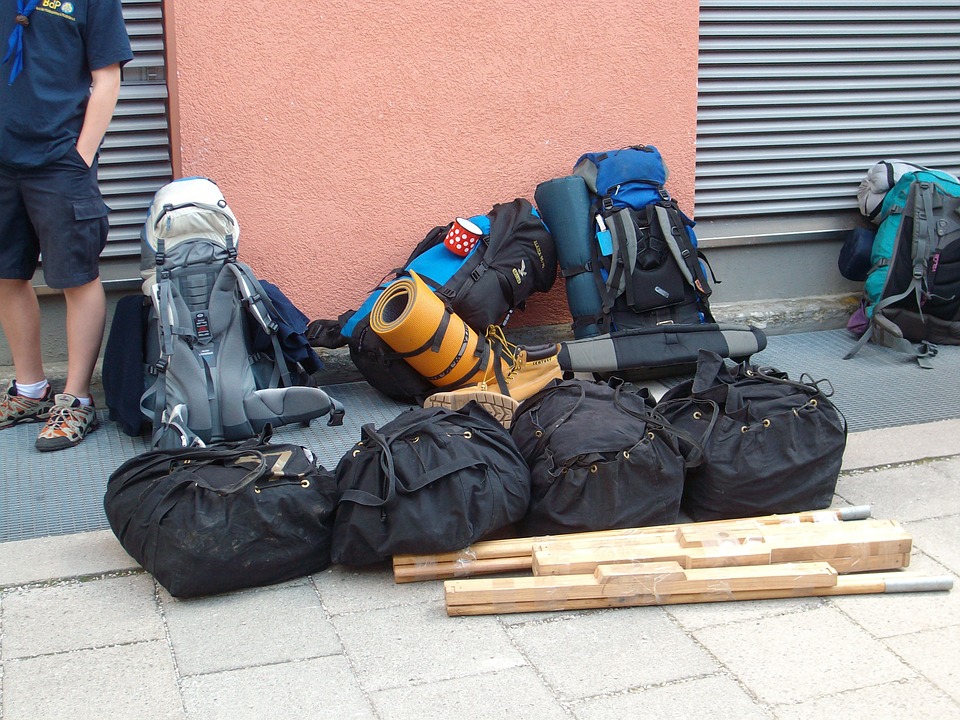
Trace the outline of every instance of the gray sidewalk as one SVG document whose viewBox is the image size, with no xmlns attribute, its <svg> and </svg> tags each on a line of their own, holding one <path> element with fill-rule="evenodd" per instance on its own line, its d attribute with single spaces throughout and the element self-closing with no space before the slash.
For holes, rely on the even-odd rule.
<svg viewBox="0 0 960 720">
<path fill-rule="evenodd" d="M 359 571 L 336 567 L 297 582 L 186 602 L 169 597 L 125 553 L 108 530 L 0 544 L 0 670 L 2 674 L 1 720 L 42 720 L 46 718 L 367 718 L 398 719 L 575 718 L 582 720 L 621 718 L 960 718 L 960 592 L 840 597 L 459 618 L 445 616 L 441 582 L 394 585 L 389 567 Z M 960 419 L 853 433 L 849 439 L 835 505 L 871 505 L 874 517 L 898 519 L 915 538 L 910 573 L 960 575 Z"/>
</svg>

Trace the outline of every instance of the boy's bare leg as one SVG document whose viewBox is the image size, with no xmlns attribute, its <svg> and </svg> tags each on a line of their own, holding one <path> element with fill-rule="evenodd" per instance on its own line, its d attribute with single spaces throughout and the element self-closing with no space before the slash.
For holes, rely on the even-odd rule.
<svg viewBox="0 0 960 720">
<path fill-rule="evenodd" d="M 90 383 L 100 351 L 104 332 L 106 316 L 105 293 L 101 282 L 98 278 L 84 285 L 64 290 L 66 300 L 67 314 L 66 324 L 67 336 L 68 368 L 65 392 L 78 397 L 88 397 L 90 393 Z"/>
<path fill-rule="evenodd" d="M 39 382 L 46 379 L 41 358 L 40 329 L 40 311 L 37 297 L 30 280 L 0 279 L 0 325 L 3 329 L 14 360 L 16 379 L 19 383 L 25 385 Z"/>
</svg>

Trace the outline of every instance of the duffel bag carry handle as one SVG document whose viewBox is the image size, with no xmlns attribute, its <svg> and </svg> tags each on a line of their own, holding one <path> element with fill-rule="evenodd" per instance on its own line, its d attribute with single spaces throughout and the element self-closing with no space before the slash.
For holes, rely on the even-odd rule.
<svg viewBox="0 0 960 720">
<path fill-rule="evenodd" d="M 646 414 L 637 413 L 625 405 L 621 400 L 621 394 L 624 384 L 615 387 L 614 401 L 615 405 L 624 412 L 646 423 L 655 425 L 665 432 L 677 438 L 680 443 L 688 446 L 688 452 L 682 454 L 685 467 L 690 468 L 699 466 L 704 461 L 704 452 L 703 445 L 713 430 L 718 412 L 712 413 L 710 423 L 699 441 L 689 432 L 673 425 L 664 417 L 653 410 Z M 711 401 L 707 401 L 716 408 L 716 404 Z"/>
<path fill-rule="evenodd" d="M 412 493 L 425 487 L 442 478 L 459 471 L 477 466 L 476 458 L 458 457 L 417 477 L 415 482 L 402 486 L 396 474 L 393 454 L 390 440 L 376 429 L 372 423 L 362 426 L 362 432 L 365 438 L 373 442 L 379 449 L 379 463 L 384 479 L 381 495 L 354 488 L 346 490 L 341 494 L 340 502 L 346 501 L 369 507 L 381 507 L 390 502 L 397 493 Z M 430 420 L 419 422 L 404 430 L 402 437 L 406 437 L 411 432 L 424 432 L 440 439 L 435 424 Z M 468 427 L 464 432 L 464 437 L 470 438 L 473 432 Z"/>
<path fill-rule="evenodd" d="M 835 411 L 841 420 L 845 439 L 848 432 L 847 421 L 841 410 L 832 402 L 828 398 L 832 397 L 835 391 L 830 380 L 825 378 L 816 381 L 807 373 L 801 374 L 799 382 L 790 380 L 786 377 L 780 378 L 769 374 L 772 368 L 755 368 L 755 375 L 770 381 L 795 387 L 810 395 L 820 395 L 823 403 Z M 825 384 L 828 389 L 827 391 L 820 387 Z"/>
<path fill-rule="evenodd" d="M 757 367 L 752 369 L 753 377 L 760 377 L 771 382 L 782 384 L 794 387 L 808 394 L 819 394 L 826 398 L 831 397 L 834 393 L 834 389 L 830 380 L 825 378 L 815 381 L 809 374 L 805 373 L 801 375 L 799 381 L 795 381 L 791 380 L 787 377 L 781 377 L 771 374 L 773 372 L 780 372 L 772 368 L 766 367 Z M 825 384 L 828 390 L 821 388 L 821 384 Z"/>
<path fill-rule="evenodd" d="M 154 551 L 148 555 L 156 561 L 158 556 L 156 551 L 163 519 L 177 504 L 184 488 L 195 485 L 225 497 L 239 492 L 261 478 L 268 474 L 264 454 L 256 449 L 259 439 L 252 439 L 239 444 L 236 448 L 217 450 L 202 448 L 177 452 L 174 461 L 181 460 L 181 468 L 184 460 L 195 468 L 242 457 L 255 456 L 258 461 L 257 467 L 251 470 L 235 483 L 224 488 L 214 487 L 194 473 L 183 473 L 183 477 L 168 489 L 157 504 L 148 521 L 150 528 L 148 539 Z M 158 458 L 150 467 L 166 462 L 170 463 L 171 472 L 175 471 L 169 457 Z M 153 575 L 156 571 L 155 565 L 144 568 Z"/>
</svg>

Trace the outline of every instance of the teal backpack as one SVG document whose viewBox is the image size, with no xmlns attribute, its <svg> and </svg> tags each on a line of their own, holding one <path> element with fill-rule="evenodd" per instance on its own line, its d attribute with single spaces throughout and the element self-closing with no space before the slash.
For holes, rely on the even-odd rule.
<svg viewBox="0 0 960 720">
<path fill-rule="evenodd" d="M 939 170 L 919 169 L 903 174 L 885 194 L 877 221 L 879 225 L 872 247 L 871 266 L 863 289 L 863 305 L 867 323 L 859 342 L 845 357 L 850 359 L 868 341 L 910 353 L 922 367 L 931 367 L 930 360 L 936 353 L 938 344 L 960 345 L 960 182 L 950 174 Z"/>
</svg>

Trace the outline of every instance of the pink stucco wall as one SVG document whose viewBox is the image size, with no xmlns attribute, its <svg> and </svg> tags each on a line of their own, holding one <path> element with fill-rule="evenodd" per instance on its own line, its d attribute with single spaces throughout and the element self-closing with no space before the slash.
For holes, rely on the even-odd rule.
<svg viewBox="0 0 960 720">
<path fill-rule="evenodd" d="M 532 196 L 539 181 L 568 174 L 579 154 L 641 143 L 658 145 L 670 167 L 669 190 L 692 212 L 694 175 L 698 4 L 648 1 L 594 5 L 569 0 L 537 1 L 389 0 L 377 3 L 318 0 L 309 4 L 215 3 L 204 0 L 166 0 L 174 113 L 177 165 L 181 175 L 205 175 L 218 181 L 242 226 L 241 257 L 263 276 L 278 284 L 311 317 L 332 317 L 357 306 L 388 270 L 399 265 L 428 230 L 460 216 L 486 212 L 494 203 Z M 534 298 L 519 324 L 568 322 L 561 280 L 552 293 Z"/>
</svg>

